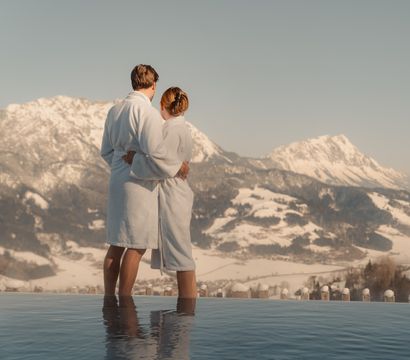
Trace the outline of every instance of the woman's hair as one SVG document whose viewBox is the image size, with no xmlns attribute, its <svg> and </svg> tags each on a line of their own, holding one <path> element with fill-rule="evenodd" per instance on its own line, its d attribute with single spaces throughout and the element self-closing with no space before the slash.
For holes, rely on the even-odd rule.
<svg viewBox="0 0 410 360">
<path fill-rule="evenodd" d="M 179 116 L 187 110 L 189 106 L 189 102 L 188 95 L 182 90 L 178 87 L 169 87 L 163 94 L 160 102 L 161 106 L 167 110 L 170 115 L 175 116 Z"/>
<path fill-rule="evenodd" d="M 157 82 L 159 78 L 158 74 L 153 67 L 149 65 L 140 64 L 135 66 L 131 73 L 131 80 L 133 89 L 136 90 L 150 88 L 153 84 Z"/>
</svg>

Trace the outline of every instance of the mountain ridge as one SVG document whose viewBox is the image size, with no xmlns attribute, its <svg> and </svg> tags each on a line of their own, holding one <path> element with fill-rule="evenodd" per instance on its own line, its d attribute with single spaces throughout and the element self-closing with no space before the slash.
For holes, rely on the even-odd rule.
<svg viewBox="0 0 410 360">
<path fill-rule="evenodd" d="M 372 187 L 388 187 L 396 189 L 410 189 L 410 181 L 407 175 L 396 170 L 382 166 L 373 158 L 362 153 L 344 134 L 333 135 L 325 135 L 294 142 L 274 148 L 268 155 L 260 158 L 249 158 L 225 150 L 192 124 L 188 123 L 191 129 L 195 145 L 193 155 L 192 162 L 197 163 L 203 161 L 220 161 L 224 162 L 241 161 L 248 159 L 249 163 L 259 168 L 270 168 L 274 167 L 285 170 L 307 175 L 329 184 Z M 59 95 L 48 98 L 41 98 L 22 104 L 11 104 L 2 110 L 3 117 L 28 118 L 36 117 L 36 123 L 45 120 L 53 121 L 53 125 L 62 128 L 63 124 L 56 124 L 57 120 L 63 118 L 67 122 L 73 122 L 86 123 L 87 141 L 91 141 L 98 150 L 100 145 L 103 123 L 107 111 L 119 99 L 112 101 L 93 101 L 88 99 Z M 31 124 L 24 124 L 17 131 L 16 137 L 25 135 L 25 130 Z"/>
<path fill-rule="evenodd" d="M 194 156 L 198 159 L 192 163 L 189 181 L 195 195 L 192 222 L 192 241 L 197 246 L 222 255 L 247 258 L 258 257 L 280 257 L 305 262 L 347 261 L 364 257 L 367 251 L 407 254 L 407 243 L 410 238 L 410 192 L 385 188 L 373 189 L 355 186 L 327 184 L 310 176 L 270 166 L 269 159 L 250 159 L 225 151 L 190 123 L 194 139 Z M 2 259 L 7 249 L 32 252 L 47 257 L 57 253 L 72 258 L 80 255 L 72 251 L 72 243 L 87 247 L 103 247 L 105 234 L 106 198 L 109 170 L 99 154 L 99 149 L 106 113 L 113 102 L 93 102 L 88 100 L 65 97 L 53 97 L 21 105 L 13 105 L 0 113 L 0 132 L 5 135 L 1 145 L 0 172 L 0 245 L 4 250 L 0 257 L 0 274 Z M 39 274 L 50 273 L 51 268 L 39 269 Z"/>
<path fill-rule="evenodd" d="M 269 154 L 265 158 L 265 163 L 278 168 L 308 175 L 327 183 L 338 185 L 364 186 L 371 187 L 388 187 L 398 189 L 408 187 L 408 179 L 406 175 L 391 168 L 387 168 L 382 166 L 374 159 L 364 154 L 354 145 L 350 141 L 344 134 L 332 135 L 325 135 L 300 141 L 277 147 Z"/>
</svg>

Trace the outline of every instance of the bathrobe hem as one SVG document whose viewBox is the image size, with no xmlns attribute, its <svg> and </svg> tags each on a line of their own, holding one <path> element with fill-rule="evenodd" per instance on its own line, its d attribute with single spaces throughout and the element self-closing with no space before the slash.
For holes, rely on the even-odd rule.
<svg viewBox="0 0 410 360">
<path fill-rule="evenodd" d="M 164 266 L 163 269 L 167 271 L 194 271 L 196 270 L 195 266 L 194 268 L 190 267 L 174 267 Z M 161 268 L 159 267 L 155 267 L 151 266 L 152 269 L 156 269 L 158 270 Z"/>
<path fill-rule="evenodd" d="M 105 241 L 109 245 L 126 248 L 139 249 L 158 249 L 157 247 L 147 246 L 147 244 L 141 244 L 140 246 L 137 244 L 133 244 L 119 243 Z"/>
</svg>

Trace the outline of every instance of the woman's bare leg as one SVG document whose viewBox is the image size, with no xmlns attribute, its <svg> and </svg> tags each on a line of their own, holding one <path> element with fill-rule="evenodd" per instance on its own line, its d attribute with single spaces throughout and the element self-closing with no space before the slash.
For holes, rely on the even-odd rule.
<svg viewBox="0 0 410 360">
<path fill-rule="evenodd" d="M 103 265 L 104 273 L 104 283 L 105 295 L 111 296 L 115 295 L 115 290 L 120 268 L 121 258 L 125 248 L 111 245 L 108 250 L 104 260 L 104 267 Z"/>
<path fill-rule="evenodd" d="M 120 296 L 132 296 L 132 291 L 137 275 L 140 261 L 146 250 L 147 249 L 134 249 L 128 248 L 123 257 L 120 269 L 119 295 Z"/>
<path fill-rule="evenodd" d="M 196 279 L 195 271 L 177 271 L 178 293 L 178 297 L 183 298 L 196 298 L 197 296 Z"/>
<path fill-rule="evenodd" d="M 178 297 L 177 302 L 177 312 L 180 313 L 187 315 L 194 315 L 195 313 L 196 302 L 196 298 L 186 298 Z"/>
</svg>

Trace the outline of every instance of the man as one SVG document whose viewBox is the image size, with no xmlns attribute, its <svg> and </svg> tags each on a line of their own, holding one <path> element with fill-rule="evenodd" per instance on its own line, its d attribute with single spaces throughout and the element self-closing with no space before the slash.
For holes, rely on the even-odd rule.
<svg viewBox="0 0 410 360">
<path fill-rule="evenodd" d="M 159 77 L 156 71 L 149 65 L 139 64 L 131 71 L 131 79 L 133 90 L 125 99 L 112 107 L 108 113 L 105 125 L 101 149 L 101 155 L 111 168 L 107 213 L 107 242 L 110 246 L 107 252 L 104 262 L 104 283 L 106 295 L 115 295 L 116 283 L 119 275 L 119 296 L 130 296 L 137 274 L 140 260 L 147 249 L 156 249 L 158 245 L 158 193 L 159 181 L 138 180 L 130 176 L 130 166 L 122 159 L 129 149 L 157 159 L 167 159 L 167 151 L 163 143 L 162 130 L 163 121 L 159 113 L 151 104 Z M 180 176 L 185 178 L 189 170 L 186 163 L 168 161 L 166 170 L 169 177 Z"/>
</svg>

